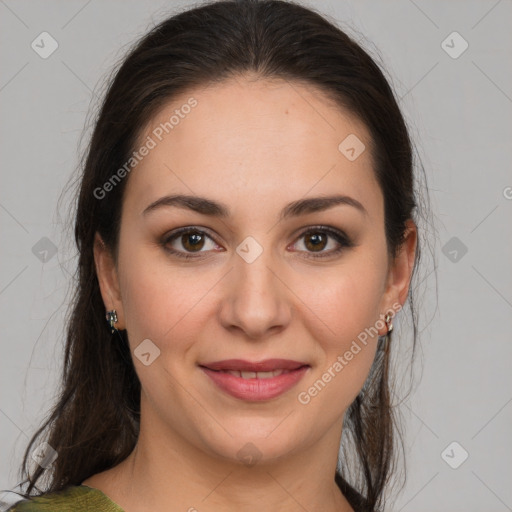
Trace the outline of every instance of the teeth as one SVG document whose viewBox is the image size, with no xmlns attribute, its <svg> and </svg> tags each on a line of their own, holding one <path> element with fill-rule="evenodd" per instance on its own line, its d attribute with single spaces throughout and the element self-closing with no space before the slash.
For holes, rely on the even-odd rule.
<svg viewBox="0 0 512 512">
<path fill-rule="evenodd" d="M 267 379 L 281 375 L 283 373 L 288 373 L 288 370 L 278 369 L 273 371 L 259 372 L 245 371 L 227 370 L 223 372 L 228 373 L 236 377 L 247 379 L 257 378 L 258 379 Z"/>
<path fill-rule="evenodd" d="M 262 379 L 270 378 L 274 377 L 274 371 L 267 371 L 265 372 L 257 372 L 257 378 Z"/>
</svg>

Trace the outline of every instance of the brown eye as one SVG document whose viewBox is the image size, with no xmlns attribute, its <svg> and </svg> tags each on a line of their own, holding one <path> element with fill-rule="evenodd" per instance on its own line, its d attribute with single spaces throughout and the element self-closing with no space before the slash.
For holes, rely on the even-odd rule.
<svg viewBox="0 0 512 512">
<path fill-rule="evenodd" d="M 181 235 L 181 242 L 183 247 L 188 251 L 197 251 L 202 249 L 204 245 L 204 235 L 197 231 L 186 233 Z"/>
<path fill-rule="evenodd" d="M 166 251 L 178 257 L 185 258 L 196 258 L 204 256 L 212 250 L 218 250 L 219 246 L 215 242 L 211 236 L 202 230 L 196 229 L 190 227 L 186 227 L 177 230 L 163 237 L 160 243 Z M 347 248 L 353 247 L 355 245 L 346 234 L 336 229 L 319 226 L 320 227 L 311 228 L 303 233 L 298 240 L 303 242 L 304 248 L 297 251 L 305 254 L 304 257 L 315 258 L 330 257 L 335 255 Z M 207 247 L 209 241 L 211 246 Z"/>
<path fill-rule="evenodd" d="M 304 249 L 298 252 L 303 252 L 305 257 L 314 258 L 319 258 L 333 256 L 348 248 L 352 247 L 355 245 L 346 234 L 336 229 L 319 226 L 310 229 L 300 235 L 299 241 L 303 240 Z"/>
<path fill-rule="evenodd" d="M 163 237 L 161 244 L 165 250 L 178 257 L 189 258 L 200 257 L 210 249 L 215 249 L 217 246 L 211 237 L 204 231 L 188 227 L 176 231 Z M 210 242 L 211 246 L 207 248 L 207 242 Z M 208 250 L 202 250 L 206 248 Z"/>
<path fill-rule="evenodd" d="M 314 233 L 304 235 L 306 240 L 305 245 L 309 250 L 314 251 L 322 251 L 327 244 L 328 238 L 324 233 L 316 232 L 312 232 Z"/>
</svg>

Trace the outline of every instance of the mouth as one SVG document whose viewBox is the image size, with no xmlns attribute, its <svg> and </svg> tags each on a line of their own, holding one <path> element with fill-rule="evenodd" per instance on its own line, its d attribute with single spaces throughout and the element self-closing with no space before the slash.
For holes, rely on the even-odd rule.
<svg viewBox="0 0 512 512">
<path fill-rule="evenodd" d="M 202 364 L 198 364 L 200 368 L 220 390 L 236 398 L 248 401 L 262 401 L 277 397 L 289 390 L 303 377 L 310 367 L 307 363 L 282 359 L 270 359 L 258 362 L 233 359 Z"/>
</svg>

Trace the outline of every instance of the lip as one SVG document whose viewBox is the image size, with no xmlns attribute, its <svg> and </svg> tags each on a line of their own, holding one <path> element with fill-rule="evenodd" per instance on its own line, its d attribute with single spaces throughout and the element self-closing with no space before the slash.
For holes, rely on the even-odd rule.
<svg viewBox="0 0 512 512">
<path fill-rule="evenodd" d="M 274 398 L 286 392 L 301 380 L 310 367 L 308 364 L 296 361 L 281 359 L 270 359 L 258 362 L 253 362 L 237 359 L 232 359 L 199 365 L 200 368 L 220 390 L 236 398 L 247 401 L 262 401 Z M 228 373 L 228 371 L 261 372 L 267 372 L 281 370 L 281 374 L 266 378 L 244 378 Z"/>
<path fill-rule="evenodd" d="M 307 363 L 285 359 L 268 359 L 261 361 L 255 362 L 239 359 L 229 359 L 208 363 L 200 364 L 200 366 L 208 368 L 212 370 L 227 370 L 260 372 L 271 371 L 280 369 L 287 370 L 294 370 L 307 365 Z"/>
</svg>

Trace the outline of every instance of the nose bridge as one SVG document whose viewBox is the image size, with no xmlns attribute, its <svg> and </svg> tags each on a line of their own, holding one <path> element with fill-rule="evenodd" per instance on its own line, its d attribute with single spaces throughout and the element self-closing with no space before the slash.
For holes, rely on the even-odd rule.
<svg viewBox="0 0 512 512">
<path fill-rule="evenodd" d="M 236 325 L 250 337 L 262 337 L 268 329 L 284 326 L 289 320 L 289 306 L 287 302 L 286 288 L 277 276 L 279 272 L 271 248 L 265 247 L 253 237 L 247 237 L 237 248 L 234 257 L 234 267 L 230 273 L 230 284 L 227 299 L 222 309 L 222 320 L 226 327 Z"/>
<path fill-rule="evenodd" d="M 262 249 L 259 254 L 255 254 L 256 248 L 249 243 L 241 244 L 237 250 L 237 256 L 235 259 L 235 274 L 239 280 L 238 286 L 244 286 L 244 293 L 248 292 L 252 295 L 270 294 L 271 290 L 274 286 L 275 276 L 275 271 L 272 267 L 276 265 L 273 260 L 270 248 Z M 248 245 L 248 252 L 243 252 L 247 250 Z"/>
<path fill-rule="evenodd" d="M 237 255 L 235 258 L 234 278 L 237 280 L 236 287 L 237 292 L 242 300 L 248 300 L 253 303 L 262 302 L 259 307 L 266 305 L 270 308 L 270 302 L 274 302 L 277 298 L 276 280 L 275 273 L 277 271 L 272 268 L 275 264 L 271 247 L 265 247 L 252 237 L 247 237 L 236 249 Z M 275 308 L 276 304 L 271 305 Z"/>
</svg>

